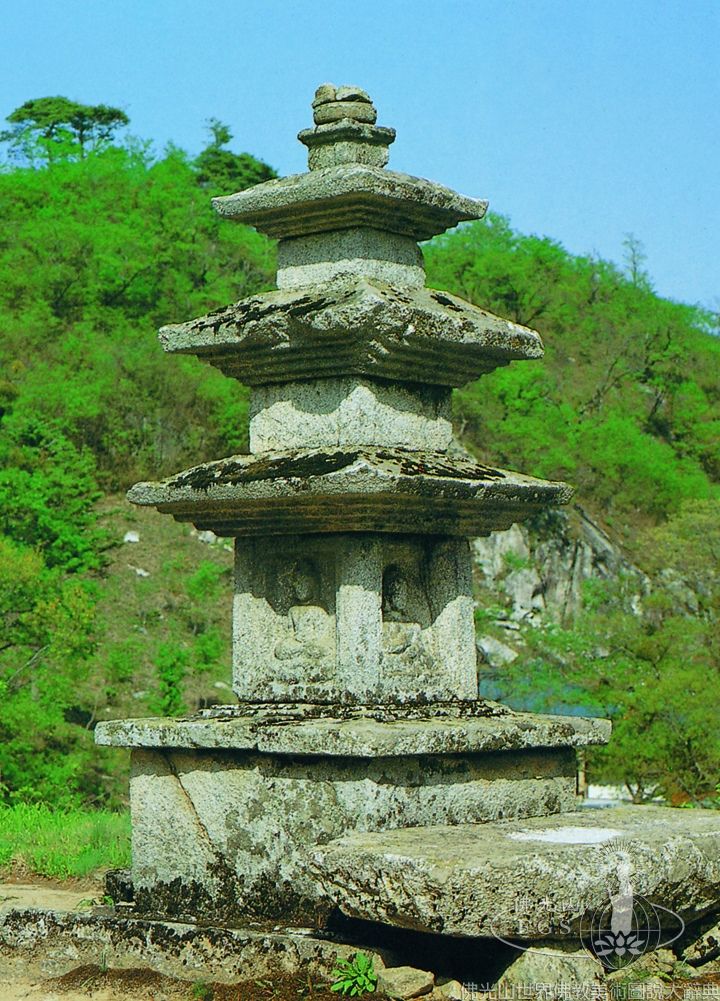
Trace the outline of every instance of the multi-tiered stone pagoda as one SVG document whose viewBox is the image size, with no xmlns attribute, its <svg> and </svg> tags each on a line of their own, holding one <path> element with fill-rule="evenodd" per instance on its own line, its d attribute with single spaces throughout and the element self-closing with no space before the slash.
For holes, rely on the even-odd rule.
<svg viewBox="0 0 720 1001">
<path fill-rule="evenodd" d="M 112 721 L 97 727 L 98 742 L 132 747 L 133 886 L 137 913 L 235 923 L 261 919 L 319 923 L 334 906 L 358 916 L 455 934 L 490 934 L 488 902 L 511 893 L 521 843 L 494 858 L 500 820 L 537 824 L 576 807 L 575 747 L 606 741 L 610 726 L 603 721 L 516 713 L 478 698 L 469 537 L 501 530 L 571 496 L 568 486 L 481 465 L 454 443 L 450 415 L 452 389 L 510 362 L 540 358 L 543 348 L 538 334 L 426 285 L 419 243 L 486 212 L 487 202 L 458 195 L 437 183 L 384 169 L 395 131 L 376 125 L 376 109 L 361 88 L 322 85 L 313 101 L 314 126 L 298 135 L 309 151 L 309 172 L 267 182 L 213 201 L 220 215 L 278 239 L 277 289 L 159 332 L 166 352 L 194 354 L 251 387 L 250 452 L 190 468 L 163 482 L 136 484 L 129 499 L 236 540 L 232 683 L 239 704 L 205 710 L 189 718 Z M 599 876 L 587 892 L 589 905 L 606 891 Z M 473 863 L 476 876 L 463 880 L 463 867 Z M 508 914 L 502 933 L 514 934 Z"/>
</svg>

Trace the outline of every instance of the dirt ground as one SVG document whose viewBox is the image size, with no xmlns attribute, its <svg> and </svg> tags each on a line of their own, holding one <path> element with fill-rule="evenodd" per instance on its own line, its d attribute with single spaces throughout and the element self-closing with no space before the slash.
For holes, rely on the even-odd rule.
<svg viewBox="0 0 720 1001">
<path fill-rule="evenodd" d="M 277 979 L 272 982 L 245 983 L 232 986 L 199 982 L 195 984 L 163 976 L 146 969 L 126 970 L 103 970 L 96 966 L 82 966 L 60 977 L 42 981 L 27 977 L 4 977 L 0 972 L 0 1001 L 329 1001 L 339 996 L 329 991 L 328 986 L 301 979 Z M 89 880 L 69 880 L 61 882 L 29 875 L 17 869 L 0 884 L 0 913 L 14 908 L 36 908 L 71 911 L 100 901 L 104 892 L 102 882 Z"/>
<path fill-rule="evenodd" d="M 11 983 L 0 979 L 0 998 L 4 1001 L 329 1001 L 338 997 L 323 985 L 316 985 L 300 979 L 279 979 L 272 982 L 247 983 L 234 986 L 199 982 L 194 984 L 165 977 L 147 970 L 102 970 L 95 965 L 78 968 L 61 977 L 41 982 L 23 978 Z"/>
<path fill-rule="evenodd" d="M 42 878 L 36 876 L 30 877 L 17 870 L 12 876 L 6 878 L 0 885 L 0 913 L 11 909 L 36 908 L 65 911 L 75 910 L 92 901 L 100 901 L 104 890 L 101 882 L 89 880 L 69 880 L 61 882 Z"/>
<path fill-rule="evenodd" d="M 230 985 L 199 981 L 195 983 L 164 976 L 147 969 L 116 970 L 87 965 L 79 967 L 60 977 L 42 980 L 26 976 L 4 976 L 0 970 L 0 1001 L 337 1001 L 339 995 L 329 990 L 329 985 L 302 978 L 276 978 L 272 980 Z M 0 913 L 9 909 L 33 907 L 69 911 L 101 901 L 103 888 L 101 881 L 62 881 L 45 880 L 17 871 L 0 884 Z M 664 998 L 674 1001 L 720 1001 L 720 973 L 708 972 L 693 979 L 664 983 Z M 657 992 L 642 991 L 635 996 L 646 1001 L 658 998 Z"/>
</svg>

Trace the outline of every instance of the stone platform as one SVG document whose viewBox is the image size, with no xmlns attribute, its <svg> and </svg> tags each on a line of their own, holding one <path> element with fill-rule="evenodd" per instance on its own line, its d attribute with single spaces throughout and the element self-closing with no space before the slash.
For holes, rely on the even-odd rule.
<svg viewBox="0 0 720 1001">
<path fill-rule="evenodd" d="M 349 916 L 425 931 L 461 936 L 499 936 L 512 939 L 577 939 L 580 927 L 622 890 L 624 880 L 634 893 L 690 922 L 720 906 L 720 812 L 709 810 L 684 810 L 656 807 L 628 806 L 507 822 L 472 825 L 421 827 L 375 833 L 355 833 L 314 850 L 313 868 L 327 895 Z"/>
<path fill-rule="evenodd" d="M 505 817 L 521 818 L 573 810 L 577 804 L 575 747 L 606 742 L 610 727 L 605 721 L 515 713 L 495 703 L 478 702 L 421 707 L 383 706 L 243 706 L 209 710 L 185 720 L 159 719 L 112 721 L 97 725 L 97 743 L 132 747 L 131 796 L 134 895 L 138 911 L 162 917 L 232 923 L 250 918 L 319 923 L 335 907 L 309 869 L 311 851 L 349 832 L 382 832 L 410 826 L 479 823 Z"/>
<path fill-rule="evenodd" d="M 380 704 L 347 706 L 298 703 L 217 706 L 183 718 L 139 718 L 98 722 L 95 732 L 96 743 L 107 746 L 147 748 L 221 749 L 286 755 L 335 756 L 364 758 L 532 750 L 542 748 L 574 748 L 607 743 L 612 726 L 607 719 L 516 712 L 503 705 L 486 700 L 417 706 Z"/>
</svg>

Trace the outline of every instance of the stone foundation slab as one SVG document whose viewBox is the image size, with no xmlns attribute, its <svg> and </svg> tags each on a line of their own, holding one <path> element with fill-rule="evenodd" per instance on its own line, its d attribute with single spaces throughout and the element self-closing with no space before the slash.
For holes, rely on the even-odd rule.
<svg viewBox="0 0 720 1001">
<path fill-rule="evenodd" d="M 690 921 L 720 907 L 720 812 L 631 806 L 597 811 L 593 810 L 521 821 L 459 826 L 418 827 L 375 834 L 357 833 L 317 849 L 313 854 L 316 877 L 344 913 L 364 919 L 450 935 L 561 939 L 577 936 L 579 927 L 615 897 L 631 892 Z"/>
<path fill-rule="evenodd" d="M 576 765 L 572 749 L 457 755 L 424 755 L 369 758 L 330 757 L 318 758 L 233 751 L 135 748 L 131 754 L 132 878 L 137 909 L 161 917 L 210 920 L 232 923 L 250 918 L 319 924 L 335 905 L 309 872 L 309 856 L 314 848 L 350 832 L 382 832 L 409 825 L 475 823 L 505 817 L 537 816 L 573 809 L 576 803 Z"/>
<path fill-rule="evenodd" d="M 347 958 L 356 952 L 356 948 L 320 938 L 310 930 L 233 928 L 141 919 L 133 917 L 28 909 L 11 911 L 0 917 L 0 977 L 20 976 L 55 977 L 87 964 L 116 969 L 150 968 L 164 975 L 192 981 L 212 981 L 230 984 L 245 980 L 259 980 L 311 971 L 313 976 L 332 980 L 332 971 L 338 958 Z"/>
</svg>

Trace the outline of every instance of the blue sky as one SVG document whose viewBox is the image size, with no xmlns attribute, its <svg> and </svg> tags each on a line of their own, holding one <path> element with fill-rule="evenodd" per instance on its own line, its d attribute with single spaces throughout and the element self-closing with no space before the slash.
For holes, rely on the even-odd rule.
<svg viewBox="0 0 720 1001">
<path fill-rule="evenodd" d="M 5 115 L 28 98 L 60 94 L 85 102 L 117 104 L 131 116 L 133 132 L 162 146 L 169 140 L 194 153 L 206 143 L 205 121 L 212 115 L 228 123 L 236 136 L 232 148 L 253 152 L 284 174 L 305 169 L 305 152 L 294 136 L 311 122 L 309 102 L 319 82 L 354 83 L 367 88 L 379 109 L 379 123 L 398 129 L 389 167 L 433 178 L 472 196 L 485 197 L 521 231 L 551 236 L 576 253 L 593 253 L 621 262 L 623 236 L 630 231 L 645 244 L 648 267 L 658 293 L 720 309 L 720 0 L 383 0 L 17 0 L 0 0 L 3 71 L 0 75 L 0 115 Z"/>
</svg>

